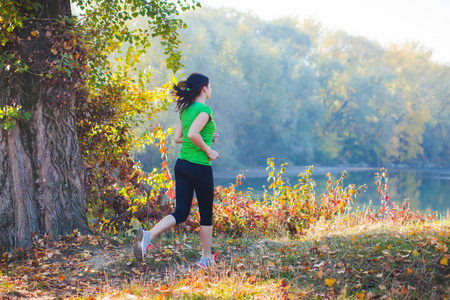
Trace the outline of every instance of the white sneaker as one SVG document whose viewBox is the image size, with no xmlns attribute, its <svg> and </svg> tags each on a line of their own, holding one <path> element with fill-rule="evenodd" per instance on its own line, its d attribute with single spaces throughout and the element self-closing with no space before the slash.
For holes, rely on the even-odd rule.
<svg viewBox="0 0 450 300">
<path fill-rule="evenodd" d="M 138 261 L 143 261 L 145 252 L 146 252 L 148 248 L 150 248 L 154 249 L 154 245 L 151 242 L 151 237 L 148 231 L 145 231 L 141 229 L 136 233 L 135 239 L 133 245 L 133 251 L 134 255 Z"/>
<path fill-rule="evenodd" d="M 219 258 L 219 253 L 217 252 L 215 253 L 214 253 L 210 259 L 206 259 L 206 258 L 202 256 L 200 259 L 201 260 L 197 263 L 199 267 L 200 267 L 203 269 L 207 269 L 214 265 L 216 260 Z"/>
</svg>

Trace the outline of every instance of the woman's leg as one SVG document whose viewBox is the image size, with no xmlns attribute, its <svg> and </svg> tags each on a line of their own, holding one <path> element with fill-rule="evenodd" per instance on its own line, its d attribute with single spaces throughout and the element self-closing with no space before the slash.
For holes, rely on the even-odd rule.
<svg viewBox="0 0 450 300">
<path fill-rule="evenodd" d="M 184 222 L 188 217 L 191 209 L 194 189 L 188 178 L 186 178 L 185 173 L 186 166 L 185 165 L 186 161 L 181 160 L 177 160 L 175 167 L 176 193 L 176 207 L 175 212 L 171 214 L 166 216 L 155 225 L 149 232 L 152 239 L 156 238 L 159 234 L 180 223 Z"/>
<path fill-rule="evenodd" d="M 151 240 L 155 238 L 161 233 L 176 225 L 176 221 L 173 215 L 167 215 L 162 219 L 149 231 L 151 239 Z"/>
<path fill-rule="evenodd" d="M 186 221 L 190 213 L 191 208 L 192 204 L 192 200 L 194 195 L 194 187 L 191 181 L 190 174 L 190 169 L 191 163 L 184 160 L 178 159 L 175 166 L 176 196 L 176 207 L 175 212 L 171 214 L 174 218 L 177 224 L 179 224 Z"/>
<path fill-rule="evenodd" d="M 213 204 L 214 194 L 214 187 L 212 167 L 204 165 L 188 162 L 189 161 L 180 160 L 178 176 L 176 176 L 177 188 L 177 211 L 173 214 L 176 217 L 177 223 L 185 221 L 191 209 L 193 193 L 194 189 L 197 198 L 200 215 L 200 234 L 202 246 L 202 255 L 204 258 L 211 259 L 212 229 Z M 188 199 L 179 202 L 179 197 L 187 197 Z M 185 214 L 183 218 L 177 216 Z M 179 213 L 179 209 L 184 214 Z M 178 184 L 183 181 L 182 185 Z"/>
<path fill-rule="evenodd" d="M 212 239 L 212 226 L 200 226 L 200 233 L 202 248 L 202 256 L 207 259 L 211 259 L 212 257 L 211 253 Z"/>
<path fill-rule="evenodd" d="M 144 257 L 144 255 L 152 240 L 158 236 L 158 235 L 172 227 L 186 220 L 190 212 L 194 190 L 193 186 L 190 182 L 184 175 L 183 169 L 185 169 L 183 160 L 177 160 L 175 167 L 176 189 L 176 209 L 174 213 L 166 216 L 155 225 L 154 225 L 150 231 L 140 230 L 137 232 L 133 246 L 133 251 L 136 258 L 141 261 Z"/>
<path fill-rule="evenodd" d="M 213 175 L 212 168 L 209 166 L 198 165 L 198 172 L 196 175 L 194 180 L 192 180 L 195 192 L 197 197 L 200 215 L 200 234 L 202 246 L 202 256 L 208 260 L 212 258 L 211 252 L 212 240 L 212 228 L 213 210 L 214 188 Z"/>
</svg>

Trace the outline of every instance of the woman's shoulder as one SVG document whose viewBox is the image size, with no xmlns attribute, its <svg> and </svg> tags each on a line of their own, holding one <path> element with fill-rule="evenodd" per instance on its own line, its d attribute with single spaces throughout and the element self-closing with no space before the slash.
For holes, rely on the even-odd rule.
<svg viewBox="0 0 450 300">
<path fill-rule="evenodd" d="M 188 107 L 180 114 L 180 117 L 186 116 L 190 116 L 193 117 L 201 113 L 201 112 L 205 112 L 211 115 L 212 113 L 212 111 L 210 107 L 202 103 L 196 102 L 194 102 Z"/>
<path fill-rule="evenodd" d="M 205 113 L 211 114 L 212 112 L 211 108 L 205 104 L 199 102 L 195 102 L 190 106 L 193 112 L 194 110 L 196 114 L 198 114 L 202 112 L 207 112 Z"/>
<path fill-rule="evenodd" d="M 205 112 L 211 113 L 212 111 L 212 110 L 208 105 L 201 103 L 199 103 L 200 105 L 199 109 L 203 111 L 207 111 Z"/>
</svg>

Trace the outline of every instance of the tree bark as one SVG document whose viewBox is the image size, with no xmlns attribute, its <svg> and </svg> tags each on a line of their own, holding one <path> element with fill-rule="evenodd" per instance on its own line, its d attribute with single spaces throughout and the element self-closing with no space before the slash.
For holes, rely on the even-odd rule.
<svg viewBox="0 0 450 300">
<path fill-rule="evenodd" d="M 65 235 L 77 228 L 82 233 L 91 233 L 86 217 L 87 205 L 84 176 L 84 165 L 79 149 L 74 108 L 79 88 L 73 79 L 54 76 L 52 81 L 46 80 L 32 72 L 18 73 L 4 68 L 0 73 L 0 107 L 13 104 L 22 106 L 22 111 L 31 113 L 32 117 L 28 120 L 20 118 L 13 129 L 0 129 L 0 251 L 11 248 L 31 245 L 34 234 L 47 234 L 56 239 L 61 235 Z M 8 51 L 17 55 L 28 56 L 28 61 L 21 57 L 24 62 L 43 64 L 59 57 L 50 55 L 53 47 L 45 33 L 44 25 L 39 27 L 39 20 L 33 20 L 33 29 L 23 29 L 17 34 L 23 42 L 14 44 Z M 70 14 L 70 4 L 67 0 L 53 1 L 43 1 L 41 16 L 54 17 L 55 14 L 64 15 Z M 32 49 L 33 55 L 29 54 L 30 44 L 26 44 L 30 31 L 38 27 L 41 34 L 34 39 L 29 39 L 30 43 L 35 43 Z"/>
</svg>

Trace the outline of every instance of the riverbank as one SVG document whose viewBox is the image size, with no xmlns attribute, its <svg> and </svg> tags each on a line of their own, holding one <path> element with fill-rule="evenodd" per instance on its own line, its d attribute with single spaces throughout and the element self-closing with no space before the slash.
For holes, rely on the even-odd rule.
<svg viewBox="0 0 450 300">
<path fill-rule="evenodd" d="M 267 178 L 268 172 L 265 167 L 253 167 L 251 168 L 244 168 L 240 170 L 226 170 L 218 168 L 214 168 L 214 176 L 219 179 L 226 178 L 233 178 L 240 174 L 245 174 L 246 177 L 251 178 Z M 344 170 L 348 172 L 363 172 L 370 171 L 374 173 L 379 171 L 381 167 L 357 166 L 314 166 L 313 174 L 318 175 L 324 175 L 327 173 L 337 174 Z M 450 180 L 450 168 L 443 168 L 433 167 L 427 168 L 404 166 L 390 166 L 392 167 L 387 167 L 388 171 L 396 172 L 399 171 L 423 171 L 432 173 L 441 174 L 447 179 Z M 290 177 L 296 177 L 301 172 L 305 170 L 306 166 L 292 166 L 288 165 L 284 174 Z"/>
<path fill-rule="evenodd" d="M 290 237 L 280 233 L 270 236 L 259 233 L 239 237 L 222 235 L 214 237 L 213 250 L 221 253 L 217 265 L 206 271 L 200 269 L 194 264 L 199 259 L 200 241 L 197 234 L 166 234 L 155 242 L 156 249 L 148 253 L 142 264 L 132 259 L 131 242 L 134 234 L 130 231 L 122 235 L 87 237 L 79 236 L 76 232 L 57 243 L 43 238 L 36 240 L 34 247 L 2 254 L 0 262 L 0 299 L 32 298 L 39 299 L 271 299 L 444 299 L 450 296 L 450 251 L 450 222 L 448 218 L 437 221 L 402 225 L 383 222 L 371 223 L 360 214 L 338 216 L 333 222 L 319 222 L 304 235 L 296 237 Z"/>
</svg>

